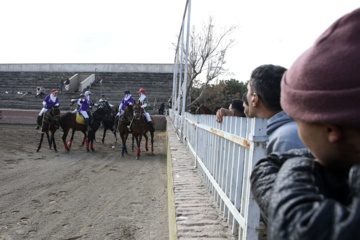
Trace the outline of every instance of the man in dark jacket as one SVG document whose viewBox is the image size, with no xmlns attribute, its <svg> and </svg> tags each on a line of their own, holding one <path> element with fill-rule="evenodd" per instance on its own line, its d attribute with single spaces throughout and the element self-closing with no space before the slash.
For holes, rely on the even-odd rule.
<svg viewBox="0 0 360 240">
<path fill-rule="evenodd" d="M 297 122 L 300 138 L 311 152 L 315 159 L 307 152 L 299 150 L 293 150 L 286 153 L 273 153 L 258 162 L 251 176 L 252 192 L 262 211 L 266 212 L 268 217 L 268 239 L 285 240 L 360 239 L 360 108 L 354 103 L 360 101 L 360 90 L 359 86 L 360 76 L 360 8 L 341 18 L 337 21 L 319 37 L 315 44 L 300 56 L 283 76 L 281 86 L 281 104 L 285 112 Z"/>
</svg>

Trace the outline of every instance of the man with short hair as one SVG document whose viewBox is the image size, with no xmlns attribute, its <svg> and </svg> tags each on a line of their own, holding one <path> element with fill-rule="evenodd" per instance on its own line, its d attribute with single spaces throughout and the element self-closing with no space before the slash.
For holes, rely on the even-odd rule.
<svg viewBox="0 0 360 240">
<path fill-rule="evenodd" d="M 281 79 L 286 69 L 286 68 L 279 66 L 268 64 L 266 65 L 262 65 L 253 70 L 252 74 L 247 86 L 248 91 L 247 93 L 247 97 L 249 108 L 249 117 L 266 118 L 267 120 L 267 134 L 269 138 L 267 145 L 267 149 L 266 153 L 269 154 L 273 152 L 282 152 L 294 149 L 305 148 L 305 145 L 301 141 L 298 135 L 296 123 L 290 118 L 286 114 L 282 109 L 280 102 L 280 87 Z"/>
<path fill-rule="evenodd" d="M 217 111 L 216 116 L 216 121 L 220 123 L 223 121 L 223 117 L 226 116 L 230 116 L 245 117 L 243 103 L 243 101 L 239 99 L 233 99 L 230 104 L 229 107 L 229 109 L 222 108 Z"/>
</svg>

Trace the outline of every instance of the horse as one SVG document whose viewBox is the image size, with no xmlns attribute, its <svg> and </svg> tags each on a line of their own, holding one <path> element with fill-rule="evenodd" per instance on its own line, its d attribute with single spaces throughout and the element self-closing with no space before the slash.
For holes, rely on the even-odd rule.
<svg viewBox="0 0 360 240">
<path fill-rule="evenodd" d="M 113 110 L 112 108 L 110 114 L 106 115 L 103 121 L 102 122 L 104 129 L 102 141 L 103 145 L 104 143 L 105 138 L 106 134 L 106 132 L 109 128 L 111 132 L 113 132 L 115 138 L 115 142 L 117 142 L 117 136 L 115 131 L 114 133 L 114 127 L 115 117 L 118 111 L 118 106 L 115 106 Z"/>
<path fill-rule="evenodd" d="M 52 144 L 53 144 L 55 152 L 57 152 L 57 150 L 54 135 L 59 125 L 58 121 L 60 116 L 60 112 L 59 107 L 55 106 L 51 108 L 51 110 L 45 112 L 41 122 L 40 118 L 37 124 L 42 127 L 41 128 L 41 133 L 42 131 L 40 142 L 37 151 L 38 153 L 41 147 L 44 135 L 44 133 L 46 133 L 49 145 L 49 149 L 51 149 Z M 49 137 L 49 131 L 51 131 L 51 140 Z"/>
<path fill-rule="evenodd" d="M 124 110 L 124 112 L 120 119 L 119 120 L 118 124 L 117 129 L 119 132 L 120 136 L 122 140 L 122 156 L 124 156 L 124 153 L 128 153 L 127 150 L 126 145 L 126 141 L 130 132 L 128 125 L 132 123 L 134 117 L 133 112 L 133 105 L 131 105 L 129 104 Z M 132 149 L 134 149 L 134 138 L 132 141 Z"/>
<path fill-rule="evenodd" d="M 151 129 L 149 124 L 148 124 L 146 119 L 144 115 L 142 114 L 143 112 L 142 108 L 140 103 L 135 103 L 134 101 L 134 107 L 133 105 L 134 111 L 134 118 L 131 125 L 132 134 L 136 140 L 137 146 L 137 158 L 135 159 L 139 159 L 140 155 L 140 146 L 143 134 L 145 136 L 146 141 L 145 148 L 147 152 L 148 150 L 148 138 L 146 134 L 149 130 L 150 131 L 151 141 L 151 151 L 153 154 L 153 145 L 154 131 L 149 129 Z M 152 122 L 154 122 L 152 117 L 151 116 Z"/>
<path fill-rule="evenodd" d="M 106 107 L 99 108 L 92 114 L 93 118 L 89 126 L 93 129 L 87 133 L 89 134 L 86 134 L 87 131 L 85 123 L 81 124 L 76 121 L 76 115 L 77 113 L 68 112 L 61 116 L 59 120 L 60 125 L 64 132 L 62 138 L 64 146 L 67 151 L 70 151 L 75 131 L 79 131 L 83 132 L 84 136 L 84 140 L 83 143 L 85 141 L 87 146 L 86 148 L 89 153 L 89 145 L 91 142 L 91 150 L 94 151 L 93 144 L 93 142 L 95 138 L 95 134 L 101 123 L 107 114 L 109 114 L 112 108 L 104 106 Z M 69 147 L 66 142 L 66 138 L 71 127 L 72 131 L 72 135 L 69 141 Z"/>
<path fill-rule="evenodd" d="M 202 104 L 196 109 L 196 114 L 212 114 L 212 112 L 209 108 Z"/>
</svg>

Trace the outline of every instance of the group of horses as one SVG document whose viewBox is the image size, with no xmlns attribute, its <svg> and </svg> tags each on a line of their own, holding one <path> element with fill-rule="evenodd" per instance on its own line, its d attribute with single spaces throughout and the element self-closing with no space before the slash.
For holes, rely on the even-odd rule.
<svg viewBox="0 0 360 240">
<path fill-rule="evenodd" d="M 145 148 L 148 152 L 148 138 L 147 133 L 150 132 L 151 142 L 151 152 L 153 153 L 154 130 L 150 126 L 142 113 L 143 111 L 139 102 L 134 102 L 134 105 L 129 105 L 125 108 L 124 113 L 119 120 L 116 130 L 114 127 L 115 117 L 117 113 L 117 106 L 113 109 L 108 105 L 99 108 L 93 112 L 90 122 L 91 131 L 87 131 L 85 123 L 79 123 L 76 118 L 78 113 L 68 112 L 62 115 L 61 115 L 58 107 L 54 107 L 50 110 L 44 113 L 42 120 L 38 124 L 41 128 L 41 138 L 37 150 L 38 153 L 40 151 L 44 136 L 46 133 L 50 150 L 53 146 L 56 153 L 57 151 L 54 135 L 57 129 L 61 128 L 63 130 L 63 134 L 62 138 L 65 149 L 69 152 L 72 145 L 74 135 L 76 131 L 81 131 L 84 136 L 82 145 L 86 144 L 87 152 L 94 151 L 93 143 L 95 139 L 95 134 L 102 123 L 104 130 L 102 141 L 104 143 L 106 132 L 109 128 L 114 133 L 115 141 L 117 141 L 117 131 L 118 131 L 122 140 L 122 157 L 127 151 L 126 142 L 130 133 L 132 136 L 132 149 L 134 152 L 134 143 L 136 140 L 137 150 L 137 160 L 140 156 L 140 146 L 143 135 L 145 139 Z M 70 129 L 72 129 L 72 133 L 68 143 L 66 140 Z"/>
</svg>

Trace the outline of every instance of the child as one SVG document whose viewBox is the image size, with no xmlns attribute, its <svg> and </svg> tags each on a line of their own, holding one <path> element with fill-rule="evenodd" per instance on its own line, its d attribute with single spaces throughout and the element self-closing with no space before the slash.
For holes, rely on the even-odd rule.
<svg viewBox="0 0 360 240">
<path fill-rule="evenodd" d="M 357 104 L 360 100 L 360 8 L 340 18 L 319 37 L 313 46 L 300 56 L 283 76 L 281 86 L 281 104 L 285 112 L 297 122 L 300 139 L 310 150 L 315 159 L 311 158 L 305 151 L 293 150 L 286 153 L 273 153 L 258 162 L 251 176 L 252 192 L 261 209 L 267 212 L 268 220 L 268 239 L 304 239 L 360 239 L 360 109 Z"/>
</svg>

